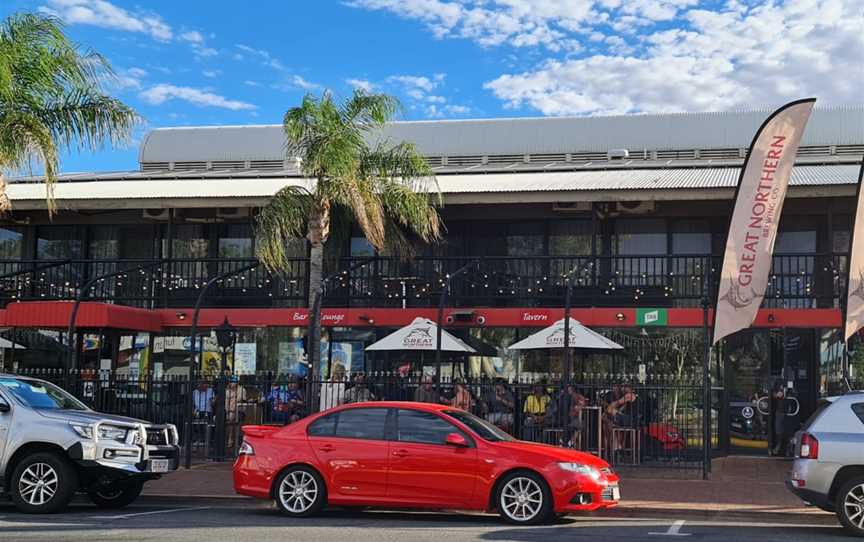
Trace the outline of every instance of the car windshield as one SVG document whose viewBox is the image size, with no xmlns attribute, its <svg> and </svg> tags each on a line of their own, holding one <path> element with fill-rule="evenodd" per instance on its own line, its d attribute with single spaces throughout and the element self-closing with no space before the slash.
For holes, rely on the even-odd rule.
<svg viewBox="0 0 864 542">
<path fill-rule="evenodd" d="M 60 388 L 52 384 L 30 379 L 18 378 L 0 377 L 0 387 L 9 392 L 24 405 L 31 408 L 40 409 L 65 410 L 88 410 L 88 407 Z"/>
<path fill-rule="evenodd" d="M 514 441 L 516 439 L 496 426 L 474 415 L 464 411 L 458 410 L 446 410 L 445 414 L 455 419 L 469 428 L 479 436 L 488 441 L 498 442 L 499 441 Z"/>
</svg>

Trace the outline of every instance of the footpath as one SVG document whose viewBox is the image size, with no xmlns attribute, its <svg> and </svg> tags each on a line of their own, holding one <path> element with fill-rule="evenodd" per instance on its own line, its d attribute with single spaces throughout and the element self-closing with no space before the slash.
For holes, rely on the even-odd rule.
<svg viewBox="0 0 864 542">
<path fill-rule="evenodd" d="M 791 465 L 790 461 L 768 458 L 731 457 L 713 461 L 711 480 L 693 479 L 695 475 L 691 471 L 685 479 L 680 471 L 655 469 L 633 470 L 621 469 L 621 486 L 622 500 L 619 507 L 601 514 L 616 517 L 688 519 L 697 517 L 702 520 L 730 521 L 739 518 L 743 521 L 794 524 L 836 524 L 835 516 L 812 507 L 807 507 L 785 488 L 783 480 Z M 181 499 L 224 499 L 239 502 L 247 498 L 234 494 L 230 462 L 220 463 L 207 462 L 194 465 L 192 469 L 182 469 L 145 485 L 144 495 L 150 499 L 162 498 Z"/>
</svg>

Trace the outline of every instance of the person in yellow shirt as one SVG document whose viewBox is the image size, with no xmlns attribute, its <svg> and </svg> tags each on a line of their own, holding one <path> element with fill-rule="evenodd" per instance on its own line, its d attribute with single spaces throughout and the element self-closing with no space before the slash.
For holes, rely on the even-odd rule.
<svg viewBox="0 0 864 542">
<path fill-rule="evenodd" d="M 548 406 L 551 401 L 551 397 L 545 393 L 543 386 L 538 383 L 533 386 L 532 394 L 527 397 L 523 406 L 523 412 L 525 415 L 525 440 L 536 440 L 540 436 L 539 432 L 544 422 Z"/>
</svg>

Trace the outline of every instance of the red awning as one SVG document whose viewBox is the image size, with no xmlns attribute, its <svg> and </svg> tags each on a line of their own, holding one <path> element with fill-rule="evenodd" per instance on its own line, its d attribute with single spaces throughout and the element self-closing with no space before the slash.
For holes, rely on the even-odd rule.
<svg viewBox="0 0 864 542">
<path fill-rule="evenodd" d="M 96 302 L 81 302 L 76 319 L 76 328 L 113 328 L 152 332 L 160 332 L 162 328 L 162 319 L 160 313 L 149 310 Z M 54 328 L 67 329 L 74 302 L 68 301 L 42 301 L 38 302 L 22 302 L 9 304 L 5 311 L 5 327 Z"/>
</svg>

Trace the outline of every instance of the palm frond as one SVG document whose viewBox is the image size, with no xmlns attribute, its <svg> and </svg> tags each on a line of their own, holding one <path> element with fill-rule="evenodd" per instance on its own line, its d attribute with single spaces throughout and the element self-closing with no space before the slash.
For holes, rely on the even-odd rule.
<svg viewBox="0 0 864 542">
<path fill-rule="evenodd" d="M 127 142 L 134 127 L 140 120 L 133 110 L 118 100 L 104 94 L 102 88 L 104 82 L 115 76 L 109 64 L 99 53 L 81 49 L 65 35 L 62 23 L 57 19 L 39 14 L 13 14 L 0 23 L 0 169 L 16 169 L 38 163 L 44 167 L 49 212 L 54 212 L 53 186 L 59 167 L 59 155 L 66 149 L 99 149 L 104 144 L 122 145 Z"/>
<path fill-rule="evenodd" d="M 288 248 L 291 241 L 301 240 L 306 238 L 308 227 L 308 220 L 314 201 L 308 191 L 300 187 L 288 186 L 277 192 L 267 205 L 257 215 L 254 228 L 255 232 L 257 257 L 269 272 L 278 273 L 288 267 L 290 254 Z"/>
</svg>

